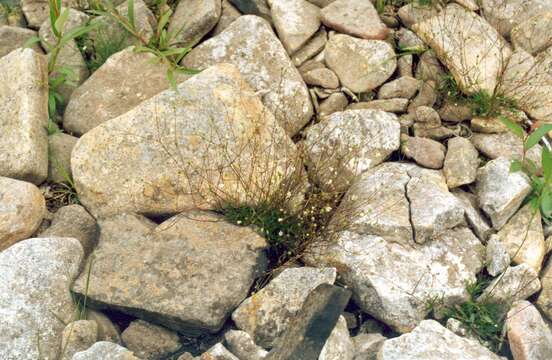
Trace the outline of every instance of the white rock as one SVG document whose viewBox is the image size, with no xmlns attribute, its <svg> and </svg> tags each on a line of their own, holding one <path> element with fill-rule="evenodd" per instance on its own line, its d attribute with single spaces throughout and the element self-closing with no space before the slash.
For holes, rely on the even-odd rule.
<svg viewBox="0 0 552 360">
<path fill-rule="evenodd" d="M 508 250 L 504 244 L 500 240 L 496 235 L 491 235 L 488 241 L 486 248 L 486 266 L 488 273 L 492 276 L 496 276 L 502 273 L 507 269 L 511 262 L 510 257 Z"/>
<path fill-rule="evenodd" d="M 353 360 L 354 354 L 354 344 L 350 337 L 345 318 L 340 316 L 335 327 L 334 328 L 327 339 L 320 353 L 318 360 Z"/>
<path fill-rule="evenodd" d="M 307 42 L 318 30 L 320 26 L 320 9 L 314 5 L 305 0 L 271 0 L 271 13 L 275 28 L 281 41 L 289 54 L 292 54 Z"/>
<path fill-rule="evenodd" d="M 98 359 L 107 360 L 139 360 L 139 358 L 133 355 L 133 353 L 125 348 L 117 344 L 105 341 L 101 341 L 96 343 L 88 349 L 77 353 L 73 356 L 72 360 L 100 360 Z"/>
<path fill-rule="evenodd" d="M 506 319 L 506 325 L 508 339 L 510 348 L 515 359 L 538 360 L 545 360 L 549 359 L 552 352 L 552 332 L 545 322 L 537 309 L 529 301 L 519 301 L 514 304 L 508 313 Z"/>
</svg>

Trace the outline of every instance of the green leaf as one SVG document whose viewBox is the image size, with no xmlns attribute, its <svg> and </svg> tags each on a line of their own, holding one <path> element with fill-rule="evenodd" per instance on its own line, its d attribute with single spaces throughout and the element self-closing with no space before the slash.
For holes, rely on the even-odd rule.
<svg viewBox="0 0 552 360">
<path fill-rule="evenodd" d="M 52 92 L 50 92 L 48 98 L 48 109 L 50 116 L 53 116 L 56 112 L 56 101 L 55 94 Z"/>
<path fill-rule="evenodd" d="M 63 32 L 65 24 L 68 18 L 69 14 L 69 8 L 64 8 L 61 14 L 57 20 L 56 19 L 55 26 L 56 28 L 60 34 Z"/>
<path fill-rule="evenodd" d="M 172 89 L 175 90 L 176 90 L 177 86 L 176 81 L 174 76 L 174 72 L 172 68 L 171 70 L 170 67 L 167 71 L 167 77 Z"/>
<path fill-rule="evenodd" d="M 543 191 L 541 198 L 541 202 L 540 207 L 543 217 L 549 218 L 552 214 L 552 195 L 549 188 L 548 188 Z"/>
<path fill-rule="evenodd" d="M 161 15 L 161 16 L 158 23 L 158 30 L 157 32 L 158 36 L 160 35 L 163 29 L 165 29 L 165 28 L 168 23 L 170 17 L 172 13 L 172 10 L 170 9 L 166 11 Z"/>
<path fill-rule="evenodd" d="M 510 167 L 510 172 L 518 172 L 522 170 L 523 169 L 523 165 L 521 161 L 516 159 L 514 160 L 512 160 Z"/>
<path fill-rule="evenodd" d="M 69 41 L 82 36 L 100 25 L 100 23 L 97 23 L 99 22 L 87 25 L 74 28 L 67 32 L 62 38 L 59 44 L 60 47 L 62 47 Z"/>
<path fill-rule="evenodd" d="M 545 183 L 549 183 L 552 178 L 552 156 L 550 152 L 546 146 L 542 146 L 541 160 L 541 164 L 542 166 Z"/>
<path fill-rule="evenodd" d="M 525 137 L 525 135 L 522 127 L 518 124 L 507 118 L 508 117 L 501 116 L 499 119 L 511 132 L 523 141 Z"/>
<path fill-rule="evenodd" d="M 533 132 L 529 135 L 525 144 L 525 149 L 528 150 L 530 149 L 538 143 L 544 135 L 545 135 L 550 131 L 552 131 L 552 124 L 543 124 Z"/>
<path fill-rule="evenodd" d="M 58 17 L 57 12 L 56 14 L 55 0 L 50 0 L 49 8 L 50 22 L 52 29 L 53 32 L 56 38 L 59 38 L 61 35 L 56 26 L 56 24 Z"/>
<path fill-rule="evenodd" d="M 33 36 L 26 41 L 23 46 L 25 48 L 29 48 L 31 47 L 35 44 L 40 42 L 42 40 L 37 36 Z"/>
<path fill-rule="evenodd" d="M 134 4 L 134 0 L 127 0 L 127 5 L 128 9 L 127 13 L 127 17 L 129 21 L 130 26 L 134 29 L 135 29 L 135 21 Z"/>
</svg>

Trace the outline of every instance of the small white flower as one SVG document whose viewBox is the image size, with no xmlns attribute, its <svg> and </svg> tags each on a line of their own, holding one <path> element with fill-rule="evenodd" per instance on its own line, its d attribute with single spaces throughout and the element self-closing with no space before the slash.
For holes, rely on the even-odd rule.
<svg viewBox="0 0 552 360">
<path fill-rule="evenodd" d="M 243 221 L 239 220 L 236 222 L 238 225 L 242 224 L 242 222 Z"/>
<path fill-rule="evenodd" d="M 278 235 L 281 236 L 283 236 L 284 232 L 283 234 L 283 231 L 279 231 Z"/>
<path fill-rule="evenodd" d="M 278 222 L 282 222 L 283 220 L 283 218 L 278 218 Z"/>
</svg>

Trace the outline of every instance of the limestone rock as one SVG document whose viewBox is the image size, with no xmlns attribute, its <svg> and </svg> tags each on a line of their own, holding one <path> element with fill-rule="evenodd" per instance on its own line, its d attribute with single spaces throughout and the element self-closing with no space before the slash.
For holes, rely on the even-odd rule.
<svg viewBox="0 0 552 360">
<path fill-rule="evenodd" d="M 531 188 L 528 178 L 520 172 L 510 173 L 510 161 L 502 157 L 490 161 L 484 166 L 479 169 L 477 175 L 476 192 L 480 207 L 491 220 L 492 224 L 495 229 L 500 229 L 517 210 L 527 195 L 531 192 Z"/>
<path fill-rule="evenodd" d="M 61 132 L 48 136 L 49 163 L 48 164 L 48 181 L 56 183 L 68 182 L 72 179 L 70 159 L 72 150 L 79 139 L 75 137 Z"/>
<path fill-rule="evenodd" d="M 482 214 L 479 208 L 477 201 L 477 197 L 473 194 L 469 193 L 457 188 L 452 190 L 452 192 L 457 198 L 460 202 L 464 209 L 465 215 L 467 222 L 470 227 L 481 241 L 484 244 L 493 231 L 489 225 L 487 221 Z"/>
<path fill-rule="evenodd" d="M 508 36 L 513 27 L 521 23 L 526 21 L 535 16 L 540 15 L 548 10 L 552 10 L 552 4 L 545 0 L 482 0 L 481 5 L 482 13 L 485 18 L 492 25 L 504 36 Z"/>
<path fill-rule="evenodd" d="M 408 107 L 408 112 L 413 112 L 419 107 L 423 106 L 431 108 L 435 103 L 437 99 L 437 87 L 436 82 L 432 80 L 428 80 L 423 82 L 417 95 L 410 103 Z"/>
<path fill-rule="evenodd" d="M 420 86 L 420 81 L 412 77 L 404 76 L 392 81 L 388 82 L 381 86 L 378 92 L 378 99 L 404 98 L 409 99 L 415 96 Z"/>
<path fill-rule="evenodd" d="M 80 200 L 94 215 L 108 215 L 129 211 L 147 214 L 172 214 L 192 208 L 212 208 L 230 196 L 234 200 L 259 201 L 261 191 L 266 194 L 266 183 L 273 184 L 270 191 L 276 191 L 280 182 L 294 171 L 288 159 L 297 159 L 295 146 L 256 96 L 234 66 L 222 64 L 210 68 L 179 85 L 177 93 L 171 89 L 161 93 L 121 116 L 105 123 L 81 137 L 72 154 L 72 170 Z M 237 178 L 248 178 L 246 188 Z"/>
<path fill-rule="evenodd" d="M 472 119 L 472 111 L 471 107 L 465 104 L 451 101 L 445 101 L 445 102 L 438 111 L 440 116 L 442 120 L 449 122 L 457 123 Z"/>
<path fill-rule="evenodd" d="M 418 164 L 425 167 L 433 169 L 439 169 L 443 167 L 446 148 L 440 143 L 432 139 L 420 137 L 408 137 L 404 136 L 401 148 L 402 153 L 407 157 L 414 160 Z"/>
<path fill-rule="evenodd" d="M 552 351 L 552 332 L 545 322 L 537 309 L 529 301 L 520 301 L 515 303 L 508 313 L 506 320 L 507 335 L 511 351 L 515 359 L 524 359 L 545 360 L 549 358 Z"/>
<path fill-rule="evenodd" d="M 474 133 L 470 139 L 476 148 L 485 156 L 491 159 L 495 159 L 499 157 L 504 157 L 510 159 L 521 159 L 523 152 L 523 144 L 512 132 L 504 132 L 506 133 L 494 134 L 490 134 Z"/>
<path fill-rule="evenodd" d="M 406 360 L 438 360 L 447 359 L 470 360 L 501 360 L 502 358 L 492 352 L 476 341 L 467 339 L 456 335 L 444 327 L 434 320 L 424 320 L 410 333 L 385 341 L 378 354 L 378 359 L 383 360 L 393 360 L 397 359 Z"/>
<path fill-rule="evenodd" d="M 344 317 L 340 316 L 335 326 L 320 353 L 318 360 L 353 360 L 354 354 L 354 344 L 350 337 L 346 322 Z"/>
<path fill-rule="evenodd" d="M 496 278 L 489 284 L 477 300 L 482 303 L 487 301 L 505 304 L 511 304 L 519 300 L 524 300 L 537 292 L 541 289 L 541 284 L 539 280 L 538 273 L 525 263 L 519 265 L 507 268 L 503 275 Z"/>
<path fill-rule="evenodd" d="M 262 360 L 267 356 L 268 352 L 260 347 L 261 346 L 256 345 L 251 337 L 248 332 L 237 330 L 230 330 L 225 333 L 224 337 L 227 348 L 241 360 Z"/>
<path fill-rule="evenodd" d="M 241 16 L 220 34 L 204 42 L 191 51 L 184 59 L 182 63 L 186 67 L 200 69 L 219 63 L 229 63 L 236 66 L 245 80 L 261 97 L 264 104 L 274 115 L 290 136 L 296 134 L 311 118 L 313 111 L 306 85 L 267 22 L 256 16 Z"/>
<path fill-rule="evenodd" d="M 72 360 L 96 360 L 100 359 L 105 360 L 140 360 L 138 357 L 134 356 L 132 352 L 125 348 L 117 344 L 105 341 L 100 341 L 95 344 L 85 351 L 78 352 L 73 356 Z"/>
<path fill-rule="evenodd" d="M 386 25 L 382 22 L 377 11 L 370 1 L 358 0 L 337 0 L 322 9 L 321 14 L 322 23 L 328 27 L 342 33 L 366 39 L 370 39 L 383 40 L 388 36 L 389 30 Z"/>
<path fill-rule="evenodd" d="M 165 328 L 147 322 L 142 320 L 135 320 L 122 332 L 122 340 L 127 348 L 140 358 L 153 360 L 165 357 L 179 349 L 182 345 L 177 334 Z"/>
<path fill-rule="evenodd" d="M 85 314 L 87 320 L 93 321 L 97 324 L 98 328 L 98 341 L 108 341 L 113 343 L 120 344 L 121 342 L 120 331 L 119 327 L 110 320 L 107 316 L 100 312 L 88 308 Z"/>
<path fill-rule="evenodd" d="M 318 30 L 320 26 L 320 9 L 306 0 L 272 0 L 270 5 L 272 18 L 275 28 L 282 43 L 290 55 L 292 54 L 308 41 Z"/>
<path fill-rule="evenodd" d="M 324 48 L 326 44 L 327 40 L 327 33 L 325 29 L 321 28 L 307 43 L 294 53 L 291 57 L 294 65 L 298 67 L 305 63 L 308 60 L 314 57 L 320 53 Z"/>
<path fill-rule="evenodd" d="M 348 100 L 346 96 L 341 92 L 337 92 L 332 94 L 327 98 L 322 101 L 319 105 L 318 114 L 320 117 L 324 117 L 330 115 L 334 113 L 343 111 L 348 104 Z"/>
<path fill-rule="evenodd" d="M 229 0 L 222 0 L 221 7 L 221 15 L 216 25 L 211 32 L 213 36 L 214 35 L 218 35 L 228 27 L 235 20 L 242 15 L 239 10 L 235 8 Z"/>
<path fill-rule="evenodd" d="M 18 48 L 23 48 L 26 42 L 37 35 L 35 31 L 28 29 L 16 26 L 0 26 L 0 58 L 8 54 L 14 50 Z M 31 48 L 38 53 L 42 53 L 41 47 L 36 44 Z"/>
<path fill-rule="evenodd" d="M 45 200 L 39 189 L 33 184 L 9 178 L 0 177 L 0 252 L 19 241 L 29 238 L 39 227 L 46 213 Z"/>
<path fill-rule="evenodd" d="M 97 341 L 98 327 L 95 321 L 85 320 L 78 320 L 68 324 L 63 331 L 62 337 L 61 348 L 63 351 L 61 358 L 63 360 L 71 360 L 75 353 L 86 350 L 92 346 Z"/>
<path fill-rule="evenodd" d="M 405 28 L 400 28 L 395 34 L 398 41 L 398 45 L 399 49 L 410 50 L 414 50 L 423 51 L 426 47 L 423 41 L 412 31 Z"/>
<path fill-rule="evenodd" d="M 382 99 L 363 102 L 353 103 L 348 106 L 347 109 L 350 110 L 368 109 L 377 110 L 393 113 L 402 113 L 406 112 L 409 101 L 408 99 L 398 98 L 394 98 L 392 99 Z"/>
<path fill-rule="evenodd" d="M 70 321 L 76 308 L 69 289 L 79 270 L 79 266 L 83 255 L 82 248 L 77 240 L 68 238 L 48 238 L 44 239 L 29 239 L 18 243 L 0 253 L 0 306 L 2 313 L 0 320 L 0 359 L 35 360 L 41 357 L 45 359 L 59 359 L 61 336 L 66 323 Z"/>
<path fill-rule="evenodd" d="M 416 78 L 424 81 L 425 82 L 431 81 L 435 82 L 434 87 L 441 82 L 442 78 L 446 73 L 441 64 L 437 58 L 433 50 L 428 50 L 421 54 L 419 61 L 416 68 L 415 75 Z"/>
<path fill-rule="evenodd" d="M 438 112 L 429 106 L 420 105 L 416 107 L 414 112 L 415 116 L 415 121 L 424 127 L 429 128 L 434 128 L 438 127 L 442 125 L 440 117 Z"/>
<path fill-rule="evenodd" d="M 48 0 L 20 0 L 21 7 L 24 14 L 29 27 L 34 28 L 39 28 L 42 23 L 48 19 L 49 15 L 49 11 Z M 62 0 L 62 6 L 67 7 L 77 7 L 83 1 L 79 0 Z"/>
<path fill-rule="evenodd" d="M 479 164 L 478 152 L 471 142 L 467 139 L 462 137 L 456 137 L 449 140 L 447 144 L 448 148 L 444 163 L 443 171 L 447 179 L 447 184 L 449 188 L 452 188 L 472 183 L 476 180 L 477 171 Z"/>
<path fill-rule="evenodd" d="M 399 9 L 397 14 L 404 25 L 409 28 L 412 28 L 413 25 L 417 23 L 431 18 L 439 13 L 439 7 L 435 6 L 420 5 L 415 3 L 410 3 L 403 6 Z"/>
<path fill-rule="evenodd" d="M 534 55 L 552 45 L 552 7 L 551 5 L 549 11 L 540 13 L 534 17 L 530 18 L 514 27 L 511 32 L 511 39 L 515 48 L 521 48 L 523 49 L 532 55 Z"/>
<path fill-rule="evenodd" d="M 386 42 L 379 40 L 368 40 L 355 38 L 344 34 L 334 34 L 329 40 L 324 51 L 324 59 L 329 68 L 333 70 L 338 76 L 343 86 L 347 87 L 354 92 L 366 92 L 378 87 L 386 81 L 394 72 L 397 64 L 393 48 Z"/>
<path fill-rule="evenodd" d="M 541 276 L 542 290 L 537 299 L 536 304 L 549 320 L 552 319 L 552 262 L 549 261 L 547 265 L 544 269 Z"/>
<path fill-rule="evenodd" d="M 0 175 L 39 184 L 47 178 L 48 164 L 48 142 L 46 129 L 48 118 L 48 110 L 47 63 L 46 58 L 30 49 L 18 49 L 0 58 L 0 116 L 3 120 L 0 125 L 0 133 L 4 134 L 0 139 Z"/>
<path fill-rule="evenodd" d="M 500 240 L 496 235 L 492 235 L 489 239 L 486 248 L 486 260 L 487 266 L 486 266 L 488 273 L 492 276 L 496 276 L 504 272 L 509 266 L 511 261 L 510 256 L 506 247 Z"/>
<path fill-rule="evenodd" d="M 391 153 L 400 147 L 400 127 L 396 115 L 376 110 L 367 110 L 351 110 L 333 113 L 325 121 L 312 125 L 306 132 L 305 148 L 315 176 L 323 188 L 342 190 L 346 190 L 358 175 L 384 161 Z"/>
<path fill-rule="evenodd" d="M 200 356 L 198 360 L 240 360 L 224 347 L 221 343 L 217 343 L 207 351 Z"/>
<path fill-rule="evenodd" d="M 194 47 L 205 35 L 215 27 L 222 13 L 221 0 L 183 0 L 178 2 L 174 13 L 171 17 L 169 24 L 168 31 L 177 34 L 174 38 L 174 42 L 184 46 Z"/>
<path fill-rule="evenodd" d="M 201 212 L 177 215 L 158 226 L 145 218 L 135 215 L 122 215 L 100 221 L 100 236 L 98 245 L 92 256 L 94 260 L 90 275 L 88 294 L 90 301 L 134 315 L 146 320 L 154 321 L 179 332 L 195 334 L 201 331 L 215 332 L 219 330 L 230 313 L 246 296 L 253 281 L 266 266 L 263 251 L 266 246 L 266 241 L 250 229 L 228 224 L 216 215 Z M 81 295 L 85 292 L 88 274 L 82 273 L 72 289 Z M 136 257 L 137 252 L 141 254 L 140 258 Z"/>
<path fill-rule="evenodd" d="M 319 68 L 308 71 L 303 74 L 303 78 L 308 85 L 316 86 L 320 86 L 324 88 L 331 89 L 336 89 L 339 85 L 339 80 L 334 72 L 326 68 Z"/>
<path fill-rule="evenodd" d="M 361 333 L 356 336 L 352 338 L 353 342 L 355 346 L 355 353 L 354 360 L 375 360 L 378 352 L 386 338 L 382 335 L 378 333 Z"/>
</svg>

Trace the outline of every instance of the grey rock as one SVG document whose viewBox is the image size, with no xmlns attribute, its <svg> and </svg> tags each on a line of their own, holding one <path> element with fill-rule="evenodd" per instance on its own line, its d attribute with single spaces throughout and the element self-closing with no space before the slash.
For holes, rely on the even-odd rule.
<svg viewBox="0 0 552 360">
<path fill-rule="evenodd" d="M 542 290 L 537 299 L 536 304 L 539 309 L 543 312 L 548 319 L 552 319 L 552 263 L 550 260 L 542 272 L 541 278 Z"/>
<path fill-rule="evenodd" d="M 552 332 L 535 306 L 527 301 L 520 301 L 513 304 L 506 317 L 507 336 L 514 359 L 524 359 L 547 360 L 552 352 Z"/>
<path fill-rule="evenodd" d="M 227 348 L 241 360 L 262 360 L 267 356 L 268 352 L 260 347 L 261 346 L 256 345 L 251 337 L 248 332 L 237 330 L 231 330 L 226 332 L 224 336 L 226 345 Z"/>
<path fill-rule="evenodd" d="M 448 187 L 453 188 L 463 185 L 470 184 L 476 180 L 477 172 L 479 165 L 479 153 L 470 141 L 471 140 L 461 137 L 454 137 L 449 140 L 447 144 L 448 148 L 444 162 L 443 171 L 446 178 Z"/>
<path fill-rule="evenodd" d="M 63 331 L 61 345 L 61 349 L 63 350 L 60 360 L 71 360 L 75 353 L 86 350 L 92 346 L 97 341 L 98 329 L 96 322 L 88 320 L 78 320 L 68 324 Z"/>
<path fill-rule="evenodd" d="M 429 50 L 421 54 L 420 58 L 417 65 L 415 73 L 415 78 L 426 81 L 433 81 L 437 84 L 441 82 L 442 78 L 445 74 L 445 70 L 437 58 L 434 51 Z"/>
<path fill-rule="evenodd" d="M 178 2 L 175 10 L 169 22 L 168 32 L 177 34 L 173 41 L 183 46 L 193 47 L 210 31 L 215 27 L 222 13 L 221 0 L 183 0 Z"/>
<path fill-rule="evenodd" d="M 381 99 L 402 98 L 409 99 L 415 96 L 420 86 L 420 81 L 412 77 L 405 76 L 389 82 L 382 85 L 378 91 L 378 98 Z"/>
<path fill-rule="evenodd" d="M 464 191 L 460 189 L 453 189 L 452 192 L 457 198 L 460 202 L 464 209 L 466 219 L 468 224 L 473 231 L 481 241 L 483 243 L 485 243 L 490 235 L 493 233 L 493 229 L 489 225 L 487 221 L 481 212 L 478 205 L 477 201 L 477 197 L 473 194 Z"/>
<path fill-rule="evenodd" d="M 316 6 L 305 0 L 271 0 L 270 3 L 272 19 L 277 32 L 280 39 L 289 54 L 292 54 L 302 47 L 318 30 L 320 26 L 320 9 Z"/>
<path fill-rule="evenodd" d="M 326 44 L 327 40 L 327 33 L 325 29 L 321 28 L 318 32 L 299 49 L 291 56 L 293 62 L 295 66 L 299 67 L 308 60 L 319 54 L 324 48 Z"/>
<path fill-rule="evenodd" d="M 163 327 L 152 324 L 142 320 L 135 320 L 122 332 L 122 340 L 127 348 L 140 358 L 143 359 L 153 360 L 165 357 L 178 350 L 182 345 L 177 334 Z"/>
<path fill-rule="evenodd" d="M 387 338 L 378 333 L 362 333 L 352 338 L 355 348 L 355 353 L 354 360 L 376 360 L 377 354 L 383 343 Z"/>
<path fill-rule="evenodd" d="M 348 106 L 347 110 L 371 109 L 394 113 L 403 113 L 407 111 L 409 100 L 401 98 L 394 98 L 392 99 L 385 99 L 375 100 L 363 102 L 353 103 Z"/>
<path fill-rule="evenodd" d="M 266 20 L 270 22 L 271 18 L 270 9 L 267 3 L 267 0 L 229 0 L 232 4 L 238 8 L 243 14 L 250 14 L 260 16 Z"/>
<path fill-rule="evenodd" d="M 48 164 L 48 181 L 56 183 L 68 182 L 72 179 L 71 166 L 70 162 L 72 149 L 79 139 L 75 137 L 61 132 L 48 136 L 49 163 Z"/>
<path fill-rule="evenodd" d="M 98 245 L 92 254 L 93 259 L 87 295 L 90 301 L 105 307 L 114 308 L 150 321 L 154 321 L 179 332 L 196 334 L 200 331 L 218 331 L 232 310 L 245 298 L 254 279 L 266 266 L 263 251 L 266 246 L 264 239 L 248 228 L 239 227 L 226 223 L 218 216 L 207 213 L 185 213 L 167 220 L 158 226 L 145 218 L 134 215 L 122 215 L 100 221 L 100 236 Z M 72 288 L 80 295 L 85 294 L 88 274 L 83 272 Z M 141 253 L 139 259 L 133 254 Z"/>
<path fill-rule="evenodd" d="M 493 234 L 489 239 L 486 246 L 486 267 L 489 274 L 494 277 L 502 273 L 507 269 L 511 262 L 510 257 L 508 250 L 498 237 Z"/>
<path fill-rule="evenodd" d="M 324 59 L 329 68 L 333 70 L 338 76 L 343 86 L 347 87 L 354 92 L 365 92 L 376 88 L 382 84 L 392 75 L 396 68 L 396 60 L 393 48 L 386 42 L 379 40 L 368 40 L 355 38 L 344 34 L 334 34 L 329 40 L 324 51 Z"/>
<path fill-rule="evenodd" d="M 139 360 L 139 358 L 133 355 L 133 353 L 127 349 L 117 344 L 105 341 L 101 341 L 96 343 L 88 349 L 77 353 L 73 356 L 72 360 L 96 360 L 100 359 L 105 360 Z"/>
<path fill-rule="evenodd" d="M 57 359 L 61 354 L 60 341 L 65 324 L 70 321 L 76 308 L 70 292 L 71 284 L 78 273 L 81 260 L 83 256 L 82 248 L 77 240 L 68 238 L 49 238 L 45 239 L 29 239 L 18 243 L 0 253 L 0 306 L 2 313 L 0 320 L 0 359 L 35 360 L 41 357 L 45 359 Z"/>
<path fill-rule="evenodd" d="M 326 68 L 318 68 L 306 72 L 302 74 L 304 80 L 307 85 L 316 86 L 320 86 L 324 88 L 331 89 L 336 89 L 339 85 L 339 80 L 336 74 L 332 71 Z"/>
<path fill-rule="evenodd" d="M 3 120 L 0 129 L 1 134 L 11 134 L 0 138 L 0 175 L 39 184 L 47 178 L 48 164 L 48 142 L 46 129 L 48 118 L 47 104 L 48 100 L 47 77 L 47 64 L 46 57 L 37 53 L 30 49 L 18 49 L 0 58 L 0 116 Z"/>
<path fill-rule="evenodd" d="M 428 128 L 423 124 L 419 123 L 415 123 L 413 126 L 413 132 L 415 137 L 425 138 L 429 138 L 434 140 L 441 141 L 456 135 L 458 135 L 458 131 L 456 131 L 447 127 L 443 126 L 438 127 Z"/>
<path fill-rule="evenodd" d="M 450 101 L 445 101 L 445 102 L 438 111 L 440 116 L 442 120 L 449 122 L 457 123 L 472 119 L 472 111 L 471 107 L 465 104 L 457 103 Z"/>
<path fill-rule="evenodd" d="M 432 139 L 420 137 L 411 137 L 403 136 L 401 147 L 401 152 L 408 158 L 412 159 L 421 166 L 433 169 L 439 169 L 443 167 L 446 148 L 440 143 Z"/>
<path fill-rule="evenodd" d="M 552 10 L 552 4 L 544 0 L 482 0 L 480 5 L 481 5 L 482 14 L 487 21 L 498 30 L 501 35 L 508 36 L 513 28 L 523 22 Z"/>
<path fill-rule="evenodd" d="M 348 104 L 348 100 L 346 96 L 341 92 L 337 92 L 332 94 L 325 99 L 319 104 L 318 113 L 319 117 L 324 117 L 332 114 L 336 112 L 341 112 L 346 108 Z"/>
<path fill-rule="evenodd" d="M 410 54 L 406 54 L 406 55 L 399 56 L 397 60 L 397 64 L 399 75 L 399 76 L 404 77 L 412 77 L 413 75 L 413 56 Z"/>
<path fill-rule="evenodd" d="M 228 0 L 222 0 L 221 5 L 221 15 L 216 25 L 211 32 L 212 36 L 220 34 L 223 31 L 235 20 L 242 15 L 238 9 Z"/>
<path fill-rule="evenodd" d="M 413 112 L 419 107 L 423 106 L 431 108 L 435 103 L 437 99 L 437 89 L 436 84 L 433 80 L 429 80 L 423 82 L 416 97 L 411 101 L 408 107 L 408 112 Z"/>
<path fill-rule="evenodd" d="M 474 145 L 482 154 L 491 159 L 495 159 L 499 157 L 502 157 L 510 159 L 519 159 L 522 157 L 523 149 L 523 145 L 519 138 L 517 138 L 512 132 L 504 132 L 506 133 L 494 134 L 486 134 L 474 133 L 470 139 Z"/>
<path fill-rule="evenodd" d="M 200 356 L 198 360 L 240 360 L 224 347 L 221 343 L 217 343 L 207 351 Z"/>
<path fill-rule="evenodd" d="M 423 51 L 426 47 L 423 41 L 412 31 L 405 28 L 401 28 L 395 34 L 398 41 L 398 45 L 400 49 L 409 50 Z"/>
<path fill-rule="evenodd" d="M 19 48 L 23 48 L 26 42 L 32 38 L 37 36 L 36 31 L 16 26 L 5 26 L 1 25 L 0 28 L 0 58 Z M 38 53 L 43 53 L 39 45 L 36 44 L 32 46 L 32 49 Z"/>
<path fill-rule="evenodd" d="M 438 112 L 431 107 L 422 105 L 417 107 L 414 112 L 415 116 L 415 121 L 421 124 L 425 127 L 430 128 L 435 128 L 441 126 L 441 120 Z"/>
<path fill-rule="evenodd" d="M 537 53 L 546 49 L 552 44 L 552 26 L 552 5 L 547 11 L 539 12 L 539 14 L 520 23 L 513 28 L 510 35 L 512 43 L 516 49 L 518 48 L 522 48 L 532 55 L 536 55 Z"/>
<path fill-rule="evenodd" d="M 386 25 L 382 22 L 377 11 L 370 1 L 358 0 L 337 0 L 322 9 L 321 14 L 322 23 L 328 27 L 338 32 L 366 39 L 370 39 L 383 40 L 388 36 L 389 30 Z"/>
<path fill-rule="evenodd" d="M 484 290 L 477 300 L 479 302 L 493 302 L 505 304 L 511 304 L 519 300 L 524 300 L 536 293 L 541 289 L 541 284 L 539 280 L 538 273 L 532 268 L 526 264 L 521 264 L 512 267 L 508 267 L 504 273 L 492 281 Z"/>
<path fill-rule="evenodd" d="M 100 312 L 91 309 L 87 309 L 85 313 L 86 319 L 93 321 L 97 324 L 97 335 L 98 341 L 106 341 L 118 344 L 122 343 L 121 342 L 120 331 L 119 327 L 110 320 L 107 316 Z"/>
<path fill-rule="evenodd" d="M 355 348 L 354 349 L 354 344 L 349 334 L 346 321 L 344 317 L 340 316 L 335 326 L 326 341 L 317 360 L 353 360 Z"/>
<path fill-rule="evenodd" d="M 191 51 L 185 58 L 182 63 L 186 67 L 200 69 L 219 63 L 230 63 L 237 67 L 246 81 L 262 98 L 264 104 L 274 115 L 290 136 L 296 134 L 311 118 L 313 111 L 307 88 L 301 77 L 267 22 L 256 16 L 241 16 L 220 34 L 204 42 Z"/>
</svg>

